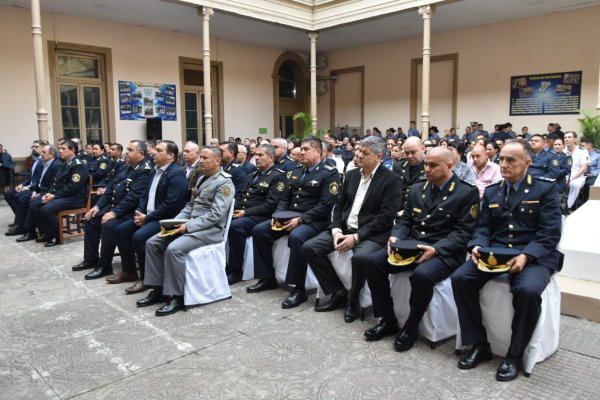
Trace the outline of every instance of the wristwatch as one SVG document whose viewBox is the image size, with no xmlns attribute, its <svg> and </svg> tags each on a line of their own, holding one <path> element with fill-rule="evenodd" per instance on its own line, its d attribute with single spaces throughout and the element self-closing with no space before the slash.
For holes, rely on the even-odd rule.
<svg viewBox="0 0 600 400">
<path fill-rule="evenodd" d="M 299 225 L 303 224 L 303 221 L 301 217 L 297 217 L 298 223 Z"/>
</svg>

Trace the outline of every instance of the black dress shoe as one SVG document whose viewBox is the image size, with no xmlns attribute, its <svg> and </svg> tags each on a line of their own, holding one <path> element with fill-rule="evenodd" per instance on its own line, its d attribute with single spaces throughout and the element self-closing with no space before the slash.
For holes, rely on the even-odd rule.
<svg viewBox="0 0 600 400">
<path fill-rule="evenodd" d="M 157 288 L 150 291 L 148 295 L 144 298 L 136 302 L 137 307 L 144 307 L 152 305 L 159 303 L 167 302 L 169 299 L 169 297 L 162 294 L 162 288 Z"/>
<path fill-rule="evenodd" d="M 49 241 L 50 239 L 50 238 L 44 235 L 43 235 L 39 237 L 35 240 L 36 242 L 37 243 L 44 243 Z"/>
<path fill-rule="evenodd" d="M 458 368 L 463 370 L 475 368 L 480 362 L 492 360 L 493 356 L 489 344 L 485 343 L 486 344 L 478 344 L 474 345 L 470 352 L 458 362 Z"/>
<path fill-rule="evenodd" d="M 344 314 L 344 321 L 348 323 L 350 323 L 354 321 L 359 318 L 360 314 L 360 312 L 359 307 L 350 305 L 346 307 Z"/>
<path fill-rule="evenodd" d="M 59 243 L 57 238 L 51 238 L 43 245 L 46 247 L 52 247 L 58 245 Z"/>
<path fill-rule="evenodd" d="M 282 306 L 283 309 L 288 309 L 296 307 L 308 300 L 308 297 L 304 289 L 295 289 L 289 297 L 283 301 Z"/>
<path fill-rule="evenodd" d="M 113 270 L 112 267 L 108 268 L 103 267 L 101 266 L 97 266 L 93 271 L 89 273 L 84 276 L 85 280 L 93 280 L 108 276 L 113 274 Z"/>
<path fill-rule="evenodd" d="M 401 352 L 409 350 L 413 347 L 414 343 L 418 340 L 418 333 L 417 335 L 410 333 L 407 329 L 403 329 L 398 337 L 394 340 L 394 347 L 397 351 Z"/>
<path fill-rule="evenodd" d="M 82 262 L 72 267 L 72 271 L 76 272 L 79 271 L 83 271 L 83 270 L 96 268 L 97 264 L 97 262 L 89 262 L 85 260 L 82 261 Z"/>
<path fill-rule="evenodd" d="M 315 307 L 315 312 L 328 312 L 333 311 L 344 306 L 346 302 L 347 295 L 345 294 L 341 295 L 334 292 L 327 303 L 321 305 L 321 304 Z"/>
<path fill-rule="evenodd" d="M 14 224 L 10 224 L 9 223 L 8 228 L 15 228 L 17 225 L 13 223 Z"/>
<path fill-rule="evenodd" d="M 274 278 L 270 278 L 272 279 L 261 279 L 254 285 L 247 287 L 247 293 L 256 293 L 268 290 L 273 290 L 278 288 L 278 284 L 276 279 Z"/>
<path fill-rule="evenodd" d="M 155 316 L 164 316 L 172 314 L 185 309 L 183 298 L 183 296 L 171 296 L 170 300 L 162 307 L 155 311 Z"/>
<path fill-rule="evenodd" d="M 367 341 L 375 341 L 391 335 L 396 334 L 399 330 L 398 324 L 396 320 L 389 320 L 381 319 L 379 323 L 375 327 L 367 329 L 364 333 L 364 335 Z"/>
<path fill-rule="evenodd" d="M 22 235 L 26 233 L 25 230 L 13 229 L 9 229 L 5 234 L 5 236 L 13 236 Z"/>
<path fill-rule="evenodd" d="M 228 284 L 231 285 L 235 284 L 241 281 L 242 281 L 242 273 L 229 273 L 231 274 L 227 274 Z"/>
<path fill-rule="evenodd" d="M 513 380 L 517 378 L 520 367 L 520 363 L 516 358 L 506 357 L 502 362 L 502 363 L 498 369 L 496 375 L 496 380 L 505 382 Z"/>
<path fill-rule="evenodd" d="M 25 233 L 24 235 L 16 239 L 17 242 L 24 242 L 34 240 L 37 238 L 37 234 L 33 233 Z"/>
</svg>

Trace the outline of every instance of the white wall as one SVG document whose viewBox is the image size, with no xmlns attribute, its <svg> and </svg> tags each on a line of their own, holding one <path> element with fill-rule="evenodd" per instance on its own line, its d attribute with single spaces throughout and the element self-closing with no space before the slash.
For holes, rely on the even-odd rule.
<svg viewBox="0 0 600 400">
<path fill-rule="evenodd" d="M 457 117 L 461 133 L 469 121 L 481 121 L 488 129 L 493 129 L 493 124 L 511 121 L 516 130 L 527 124 L 532 132 L 544 132 L 548 122 L 559 122 L 564 129 L 578 130 L 577 115 L 531 116 L 509 117 L 509 99 L 510 77 L 517 75 L 583 70 L 581 108 L 596 108 L 598 95 L 599 54 L 597 40 L 600 36 L 600 7 L 591 7 L 579 10 L 476 27 L 432 35 L 431 46 L 433 56 L 455 53 L 459 54 Z M 365 66 L 365 123 L 367 128 L 375 126 L 382 128 L 402 126 L 406 132 L 410 118 L 410 72 L 411 58 L 422 58 L 422 37 L 408 39 L 328 53 L 329 69 L 338 69 L 359 66 Z M 328 128 L 330 122 L 329 105 L 321 101 L 318 110 L 320 127 Z M 431 123 L 436 125 L 436 116 L 431 114 Z M 436 20 L 435 14 L 431 21 L 435 28 Z M 436 92 L 436 86 L 431 86 L 432 93 Z M 444 127 L 438 125 L 442 133 Z"/>
</svg>

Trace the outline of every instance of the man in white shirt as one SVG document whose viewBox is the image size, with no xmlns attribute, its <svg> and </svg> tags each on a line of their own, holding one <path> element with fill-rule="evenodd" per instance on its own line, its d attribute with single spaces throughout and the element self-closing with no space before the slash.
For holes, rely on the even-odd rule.
<svg viewBox="0 0 600 400">
<path fill-rule="evenodd" d="M 586 177 L 585 176 L 589 162 L 589 153 L 584 149 L 577 146 L 577 134 L 571 131 L 567 131 L 564 136 L 565 146 L 564 152 L 572 158 L 572 162 L 571 173 L 568 177 L 569 191 L 567 201 L 567 206 L 572 209 L 581 189 L 584 186 Z"/>
<path fill-rule="evenodd" d="M 484 146 L 476 143 L 471 152 L 472 162 L 473 160 L 471 167 L 476 177 L 475 185 L 478 187 L 481 200 L 483 197 L 484 188 L 502 179 L 499 165 L 489 161 Z"/>
</svg>

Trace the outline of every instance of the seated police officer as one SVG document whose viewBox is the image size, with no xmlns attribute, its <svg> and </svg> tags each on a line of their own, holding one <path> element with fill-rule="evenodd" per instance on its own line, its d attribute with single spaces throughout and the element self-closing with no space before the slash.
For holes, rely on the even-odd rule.
<svg viewBox="0 0 600 400">
<path fill-rule="evenodd" d="M 417 137 L 409 137 L 402 147 L 406 158 L 393 164 L 393 171 L 402 177 L 402 195 L 401 199 L 400 210 L 404 210 L 408 195 L 409 190 L 412 185 L 417 182 L 425 179 L 424 174 L 424 162 L 423 162 L 425 154 L 423 148 L 421 140 Z"/>
<path fill-rule="evenodd" d="M 32 226 L 37 227 L 43 236 L 35 240 L 40 243 L 45 242 L 45 247 L 51 247 L 58 244 L 58 211 L 84 207 L 87 199 L 88 183 L 88 175 L 87 168 L 76 156 L 78 149 L 76 144 L 69 139 L 59 145 L 60 156 L 64 163 L 62 168 L 57 174 L 53 185 L 49 192 L 31 200 L 29 210 L 32 220 Z"/>
<path fill-rule="evenodd" d="M 304 244 L 302 251 L 325 294 L 332 296 L 327 303 L 315 307 L 315 311 L 320 312 L 332 311 L 340 307 L 346 306 L 344 318 L 346 322 L 353 322 L 359 315 L 359 295 L 366 279 L 364 266 L 358 266 L 354 260 L 357 255 L 370 255 L 385 245 L 400 203 L 401 189 L 399 176 L 381 165 L 385 144 L 380 137 L 368 137 L 362 141 L 357 158 L 360 169 L 354 169 L 347 173 L 334 210 L 332 222 L 328 229 Z M 335 250 L 342 252 L 352 250 L 354 256 L 352 260 L 352 283 L 349 294 L 345 289 L 327 255 Z"/>
<path fill-rule="evenodd" d="M 288 172 L 285 195 L 279 201 L 276 211 L 292 211 L 300 213 L 300 216 L 290 219 L 277 231 L 272 229 L 272 220 L 267 220 L 257 225 L 252 229 L 254 260 L 254 268 L 255 278 L 259 279 L 258 283 L 247 288 L 248 293 L 259 292 L 274 289 L 278 287 L 273 264 L 272 246 L 274 241 L 285 235 L 289 235 L 290 254 L 285 282 L 290 285 L 295 285 L 295 290 L 282 304 L 283 309 L 296 307 L 307 300 L 305 285 L 307 270 L 307 263 L 301 251 L 302 246 L 305 242 L 326 229 L 331 218 L 331 211 L 336 201 L 339 187 L 339 175 L 335 167 L 328 165 L 321 161 L 322 143 L 320 139 L 316 137 L 304 138 L 301 144 L 301 160 L 303 166 Z"/>
<path fill-rule="evenodd" d="M 257 169 L 249 174 L 243 191 L 235 195 L 235 207 L 231 224 L 228 234 L 229 252 L 229 261 L 227 267 L 227 277 L 230 285 L 241 281 L 243 273 L 242 269 L 245 253 L 246 239 L 251 236 L 252 228 L 259 223 L 270 219 L 277 206 L 279 200 L 286 187 L 284 180 L 285 176 L 283 172 L 274 166 L 275 150 L 271 144 L 262 144 L 256 149 L 255 158 Z"/>
<path fill-rule="evenodd" d="M 554 181 L 559 177 L 560 171 L 560 162 L 553 150 L 545 150 L 545 140 L 543 136 L 535 133 L 531 138 L 530 143 L 533 153 L 533 159 L 531 164 L 528 169 L 528 173 L 535 178 L 536 177 L 544 178 L 550 181 Z"/>
<path fill-rule="evenodd" d="M 531 338 L 541 311 L 541 294 L 555 272 L 559 271 L 562 265 L 562 255 L 557 249 L 561 234 L 560 208 L 557 184 L 534 178 L 526 171 L 532 160 L 532 148 L 524 139 L 517 139 L 506 143 L 500 153 L 500 164 L 503 180 L 486 188 L 484 192 L 481 214 L 473 237 L 467 246 L 471 249 L 471 258 L 452 275 L 452 286 L 457 306 L 463 344 L 473 346 L 469 353 L 458 362 L 459 369 L 470 369 L 476 367 L 480 362 L 490 360 L 492 356 L 481 314 L 479 302 L 479 290 L 496 275 L 481 271 L 476 267 L 480 259 L 479 247 L 500 247 L 520 250 L 520 254 L 506 262 L 510 267 L 509 281 L 513 298 L 514 316 L 512 322 L 512 334 L 509 348 L 505 358 L 497 371 L 496 378 L 502 382 L 517 378 L 523 353 Z"/>
<path fill-rule="evenodd" d="M 116 284 L 128 281 L 133 277 L 137 276 L 136 267 L 136 258 L 139 268 L 139 280 L 125 290 L 126 295 L 142 292 L 150 288 L 143 283 L 145 275 L 146 241 L 160 231 L 160 220 L 173 218 L 185 207 L 187 200 L 187 189 L 188 183 L 184 170 L 177 164 L 178 148 L 176 144 L 169 140 L 159 141 L 155 148 L 153 169 L 148 180 L 144 196 L 140 197 L 139 202 L 132 218 L 116 227 L 115 232 L 117 244 L 121 257 L 122 273 L 114 277 L 107 278 L 108 284 Z"/>
<path fill-rule="evenodd" d="M 376 326 L 365 331 L 365 340 L 378 340 L 398 331 L 398 323 L 395 316 L 388 274 L 402 271 L 388 264 L 388 256 L 391 252 L 389 245 L 407 240 L 417 240 L 427 244 L 417 246 L 423 252 L 416 262 L 417 266 L 411 276 L 410 312 L 401 332 L 394 342 L 395 349 L 399 351 L 410 350 L 418 337 L 418 326 L 432 298 L 434 286 L 450 276 L 464 261 L 466 254 L 466 246 L 475 226 L 479 208 L 479 192 L 477 188 L 461 180 L 453 172 L 453 154 L 444 147 L 431 148 L 425 157 L 425 173 L 427 180 L 416 183 L 411 187 L 404 212 L 397 220 L 388 242 L 388 247 L 370 255 L 355 256 L 357 266 L 361 265 L 367 270 L 367 280 L 372 295 L 374 315 L 381 318 Z"/>
<path fill-rule="evenodd" d="M 234 196 L 234 187 L 230 175 L 224 172 L 221 167 L 223 159 L 222 151 L 216 147 L 208 147 L 201 150 L 200 167 L 204 173 L 199 180 L 195 196 L 175 218 L 188 220 L 167 236 L 154 235 L 146 244 L 146 274 L 144 284 L 155 287 L 147 297 L 136 303 L 139 308 L 166 301 L 165 305 L 156 311 L 155 316 L 162 316 L 169 315 L 184 309 L 183 297 L 185 285 L 186 266 L 185 262 L 187 254 L 191 251 L 203 246 L 223 241 L 229 212 Z"/>
<path fill-rule="evenodd" d="M 236 190 L 236 194 L 242 191 L 244 187 L 247 175 L 246 171 L 240 168 L 240 164 L 237 163 L 236 160 L 238 149 L 237 144 L 232 142 L 224 142 L 219 145 L 223 153 L 223 171 L 230 175 Z"/>
<path fill-rule="evenodd" d="M 96 204 L 85 214 L 86 222 L 84 241 L 84 260 L 72 268 L 73 272 L 93 267 L 93 271 L 85 275 L 86 280 L 98 279 L 113 273 L 112 264 L 113 255 L 116 247 L 116 239 L 115 228 L 122 223 L 132 218 L 138 199 L 144 195 L 148 185 L 148 179 L 151 169 L 149 163 L 145 160 L 147 147 L 143 141 L 133 141 L 127 145 L 126 156 L 127 168 L 120 170 L 113 184 L 108 187 Z M 97 251 L 102 240 L 101 252 Z"/>
</svg>

